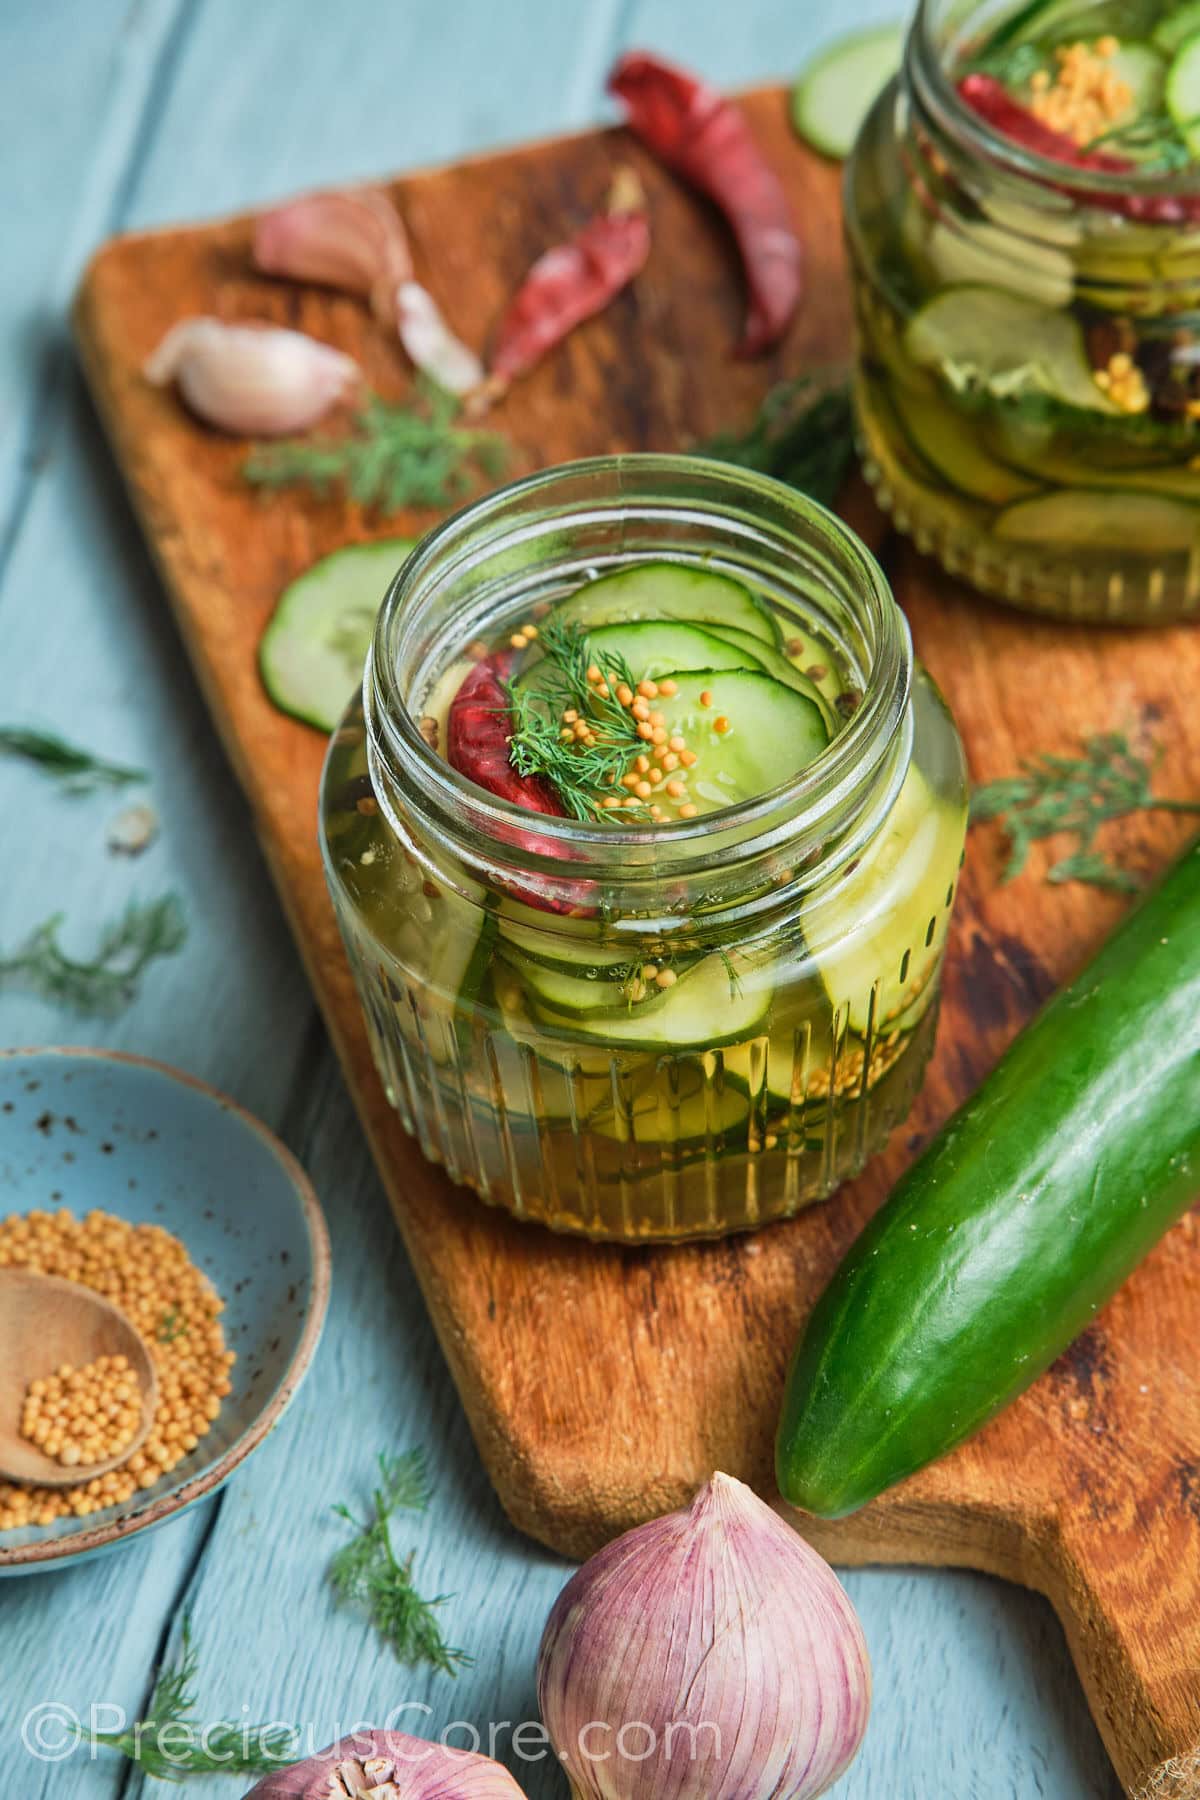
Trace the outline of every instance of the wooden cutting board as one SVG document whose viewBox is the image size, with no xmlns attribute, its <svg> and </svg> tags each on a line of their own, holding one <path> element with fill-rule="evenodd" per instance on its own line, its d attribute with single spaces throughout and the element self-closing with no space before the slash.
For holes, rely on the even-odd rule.
<svg viewBox="0 0 1200 1800">
<path fill-rule="evenodd" d="M 515 1524 L 573 1557 L 647 1516 L 680 1505 L 715 1467 L 771 1490 L 772 1436 L 787 1356 L 801 1321 L 843 1251 L 915 1151 L 984 1074 L 1039 1003 L 1088 957 L 1121 915 L 1120 901 L 1087 888 L 1046 886 L 1041 856 L 1018 882 L 1001 886 L 1002 847 L 993 828 L 973 832 L 951 942 L 938 1051 L 913 1118 L 861 1180 L 795 1222 L 732 1241 L 678 1249 L 603 1249 L 520 1226 L 449 1185 L 402 1132 L 376 1080 L 317 858 L 315 803 L 323 741 L 270 707 L 256 677 L 255 646 L 281 587 L 320 554 L 353 539 L 425 527 L 428 516 L 378 521 L 339 501 L 253 494 L 237 477 L 245 446 L 207 432 L 139 378 L 139 366 L 172 322 L 196 312 L 274 320 L 314 333 L 357 356 L 380 392 L 405 391 L 402 360 L 354 300 L 261 279 L 249 266 L 250 219 L 118 239 L 96 255 L 78 296 L 77 333 L 90 382 L 219 730 L 242 785 L 488 1470 Z M 1200 1258 L 1195 1217 L 1186 1218 L 1052 1372 L 974 1441 L 851 1520 L 800 1525 L 836 1561 L 958 1563 L 1039 1588 L 1058 1609 L 1100 1728 L 1131 1794 L 1200 1795 Z M 635 161 L 649 190 L 656 248 L 642 278 L 511 395 L 495 421 L 514 441 L 513 473 L 596 451 L 678 448 L 747 418 L 773 378 L 845 357 L 849 335 L 836 173 L 794 143 L 778 91 L 747 100 L 756 131 L 792 191 L 810 250 L 810 298 L 776 360 L 750 367 L 730 360 L 743 298 L 730 243 L 720 222 L 617 132 L 588 134 L 398 180 L 392 190 L 412 236 L 419 271 L 468 341 L 480 342 L 531 261 L 601 203 L 616 159 Z M 860 492 L 847 514 L 882 553 L 922 654 L 956 710 L 976 780 L 1007 774 L 1034 749 L 1074 750 L 1090 732 L 1116 728 L 1161 747 L 1160 792 L 1200 794 L 1200 629 L 1123 633 L 1041 623 L 977 600 L 894 538 Z M 1182 847 L 1186 825 L 1149 814 L 1112 830 L 1113 844 L 1150 876 Z"/>
</svg>

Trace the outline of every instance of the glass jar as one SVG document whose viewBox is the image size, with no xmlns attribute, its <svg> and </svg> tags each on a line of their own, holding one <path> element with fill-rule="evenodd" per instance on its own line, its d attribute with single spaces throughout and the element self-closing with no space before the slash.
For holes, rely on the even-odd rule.
<svg viewBox="0 0 1200 1800">
<path fill-rule="evenodd" d="M 907 626 L 875 561 L 835 518 L 791 489 L 755 474 L 694 458 L 639 455 L 580 462 L 523 480 L 468 507 L 423 540 L 393 581 L 379 617 L 362 696 L 332 740 L 322 786 L 322 840 L 329 883 L 386 1093 L 428 1158 L 515 1215 L 604 1240 L 670 1240 L 739 1230 L 793 1214 L 858 1170 L 908 1110 L 932 1046 L 942 953 L 966 827 L 964 761 L 954 723 L 928 677 L 914 666 Z M 431 749 L 422 716 L 461 680 L 463 649 L 598 576 L 648 557 L 732 575 L 762 595 L 786 630 L 833 647 L 855 685 L 842 696 L 845 725 L 800 777 L 749 802 L 663 828 L 529 814 L 467 781 Z M 589 1009 L 623 970 L 667 963 L 684 970 L 664 1006 Z"/>
<path fill-rule="evenodd" d="M 956 79 L 965 59 L 1013 8 L 975 0 L 921 0 L 901 72 L 872 109 L 845 174 L 845 212 L 858 324 L 857 409 L 864 468 L 881 504 L 919 545 L 984 591 L 1019 606 L 1063 617 L 1140 623 L 1191 615 L 1200 605 L 1200 196 L 1191 177 L 1099 174 L 1029 153 L 985 123 L 959 95 Z"/>
</svg>

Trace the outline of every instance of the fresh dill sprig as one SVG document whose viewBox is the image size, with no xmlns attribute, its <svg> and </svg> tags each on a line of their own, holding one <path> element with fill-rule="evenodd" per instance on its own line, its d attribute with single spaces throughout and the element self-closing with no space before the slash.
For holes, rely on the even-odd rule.
<svg viewBox="0 0 1200 1800">
<path fill-rule="evenodd" d="M 980 73 L 991 75 L 1011 89 L 1027 87 L 1035 74 L 1048 65 L 1045 50 L 1034 43 L 989 47 L 963 63 L 960 70 L 961 74 Z"/>
<path fill-rule="evenodd" d="M 1157 757 L 1145 758 L 1133 751 L 1124 733 L 1104 733 L 1087 738 L 1082 756 L 1072 757 L 1044 753 L 1021 761 L 1019 774 L 982 785 L 974 791 L 971 804 L 971 821 L 999 820 L 1009 843 L 1010 854 L 1001 879 L 1008 882 L 1021 872 L 1034 842 L 1061 834 L 1075 838 L 1077 848 L 1049 868 L 1045 880 L 1054 884 L 1077 881 L 1118 892 L 1136 892 L 1141 884 L 1133 874 L 1096 848 L 1097 835 L 1107 822 L 1141 811 L 1200 813 L 1200 803 L 1155 797 L 1150 786 Z"/>
<path fill-rule="evenodd" d="M 257 446 L 241 468 L 245 481 L 270 490 L 301 484 L 323 495 L 339 490 L 352 500 L 387 514 L 406 507 L 445 508 L 465 497 L 481 475 L 495 478 L 503 472 L 507 455 L 503 441 L 496 433 L 458 425 L 461 401 L 430 382 L 421 383 L 416 404 L 392 404 L 372 395 L 356 415 L 352 434 L 337 438 L 313 436 Z"/>
<path fill-rule="evenodd" d="M 83 1016 L 108 1016 L 134 1000 L 143 974 L 153 960 L 179 952 L 186 940 L 187 928 L 180 899 L 171 893 L 149 903 L 131 903 L 121 916 L 104 927 L 91 960 L 78 960 L 65 953 L 58 939 L 63 915 L 56 915 L 39 924 L 14 955 L 0 958 L 0 990 L 18 987 Z"/>
<path fill-rule="evenodd" d="M 646 747 L 638 734 L 638 722 L 616 697 L 617 687 L 637 688 L 627 661 L 619 653 L 594 653 L 581 626 L 548 620 L 538 640 L 543 660 L 537 664 L 537 684 L 523 689 L 510 683 L 506 694 L 511 714 L 510 762 L 519 775 L 541 777 L 552 783 L 571 815 L 585 821 L 604 815 L 602 800 L 611 795 L 635 755 Z M 574 709 L 592 730 L 591 742 L 563 741 L 561 721 L 564 713 Z M 588 668 L 599 668 L 609 692 L 607 696 L 588 680 Z"/>
<path fill-rule="evenodd" d="M 431 1495 L 423 1451 L 415 1449 L 393 1458 L 384 1453 L 379 1456 L 380 1481 L 373 1491 L 371 1514 L 360 1520 L 345 1503 L 334 1506 L 336 1515 L 354 1527 L 357 1535 L 332 1558 L 328 1575 L 339 1599 L 364 1605 L 374 1628 L 392 1648 L 398 1660 L 411 1666 L 426 1663 L 451 1675 L 474 1662 L 471 1656 L 446 1644 L 434 1613 L 451 1596 L 421 1597 L 412 1580 L 415 1551 L 400 1561 L 393 1550 L 388 1520 L 397 1509 L 425 1511 Z"/>
<path fill-rule="evenodd" d="M 178 1664 L 164 1664 L 159 1671 L 144 1718 L 117 1732 L 92 1731 L 80 1734 L 90 1748 L 105 1747 L 118 1751 L 148 1774 L 170 1782 L 207 1774 L 251 1774 L 278 1769 L 294 1758 L 301 1738 L 298 1728 L 279 1722 L 252 1724 L 224 1721 L 198 1725 L 195 1719 L 196 1698 L 192 1690 L 198 1670 L 198 1656 L 191 1637 L 190 1616 L 185 1613 L 182 1628 L 182 1653 Z"/>
<path fill-rule="evenodd" d="M 843 378 L 824 378 L 802 375 L 771 388 L 750 426 L 743 433 L 725 432 L 696 447 L 696 453 L 773 476 L 826 505 L 832 505 L 854 461 L 853 411 L 849 387 Z"/>
<path fill-rule="evenodd" d="M 1139 114 L 1131 120 L 1114 125 L 1089 143 L 1089 151 L 1099 149 L 1125 152 L 1137 159 L 1140 172 L 1174 173 L 1190 166 L 1195 161 L 1187 141 L 1187 135 L 1200 121 L 1194 118 L 1179 123 L 1166 111 Z"/>
<path fill-rule="evenodd" d="M 0 754 L 30 762 L 61 783 L 69 794 L 84 794 L 103 788 L 143 783 L 149 779 L 145 771 L 110 761 L 74 745 L 51 733 L 35 728 L 0 726 Z"/>
</svg>

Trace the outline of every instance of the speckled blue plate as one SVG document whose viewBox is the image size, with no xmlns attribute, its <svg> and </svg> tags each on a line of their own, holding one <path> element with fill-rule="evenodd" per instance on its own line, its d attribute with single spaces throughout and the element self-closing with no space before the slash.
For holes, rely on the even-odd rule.
<svg viewBox="0 0 1200 1800">
<path fill-rule="evenodd" d="M 297 1390 L 318 1343 L 329 1294 L 330 1256 L 326 1226 L 312 1187 L 293 1157 L 264 1126 L 219 1093 L 175 1070 L 121 1053 L 53 1049 L 0 1053 L 0 1214 L 66 1206 L 79 1215 L 96 1206 L 137 1223 L 157 1223 L 178 1236 L 227 1302 L 223 1320 L 227 1343 L 237 1354 L 232 1390 L 216 1423 L 194 1451 L 157 1485 L 123 1506 L 85 1518 L 0 1533 L 0 1576 L 56 1566 L 115 1548 L 215 1491 L 264 1440 Z"/>
</svg>

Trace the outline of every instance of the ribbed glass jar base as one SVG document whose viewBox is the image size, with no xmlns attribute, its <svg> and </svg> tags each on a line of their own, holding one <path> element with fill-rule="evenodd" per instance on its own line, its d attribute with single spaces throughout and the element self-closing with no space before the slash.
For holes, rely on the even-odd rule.
<svg viewBox="0 0 1200 1800">
<path fill-rule="evenodd" d="M 921 1084 L 935 1036 L 940 970 L 934 971 L 923 1016 L 891 1033 L 870 1028 L 862 1038 L 847 1032 L 843 1018 L 810 1019 L 795 1031 L 789 1092 L 780 1092 L 779 1034 L 692 1055 L 661 1055 L 650 1068 L 645 1055 L 548 1044 L 538 1049 L 479 1019 L 450 1030 L 426 991 L 397 983 L 351 918 L 341 920 L 377 1066 L 389 1100 L 425 1155 L 489 1202 L 557 1231 L 616 1241 L 668 1241 L 729 1234 L 790 1217 L 858 1173 L 906 1115 Z M 833 1055 L 817 1051 L 817 1038 L 834 1043 Z"/>
<path fill-rule="evenodd" d="M 990 517 L 948 489 L 939 489 L 931 472 L 913 469 L 910 450 L 890 426 L 881 408 L 873 404 L 870 377 L 861 375 L 856 385 L 857 441 L 864 475 L 880 507 L 922 553 L 934 556 L 946 570 L 986 594 L 1024 611 L 1075 621 L 1131 626 L 1153 626 L 1200 615 L 1200 538 L 1193 550 L 1147 558 L 1143 544 L 1130 544 L 1127 557 L 1111 551 L 1093 557 L 1077 548 L 1057 554 L 1000 541 L 993 534 Z M 1096 495 L 1097 506 L 1103 507 L 1103 494 Z"/>
</svg>

